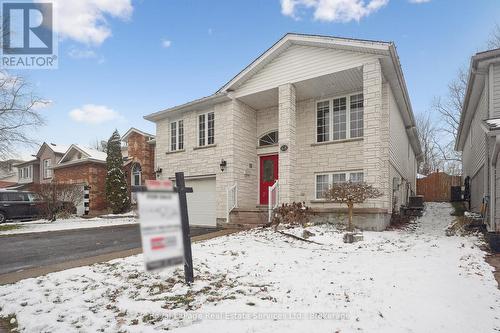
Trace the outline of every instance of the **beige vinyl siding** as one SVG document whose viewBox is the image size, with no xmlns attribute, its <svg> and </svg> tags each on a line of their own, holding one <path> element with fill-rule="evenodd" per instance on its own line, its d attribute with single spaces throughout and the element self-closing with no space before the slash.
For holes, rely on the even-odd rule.
<svg viewBox="0 0 500 333">
<path fill-rule="evenodd" d="M 491 65 L 493 66 L 492 73 L 493 74 L 492 78 L 490 82 L 492 83 L 492 93 L 491 102 L 492 118 L 500 118 L 500 64 L 495 64 L 497 65 Z"/>
<path fill-rule="evenodd" d="M 500 165 L 500 153 L 497 157 L 497 164 L 496 162 L 497 168 L 493 169 L 492 177 L 494 177 L 495 181 L 495 193 L 493 194 L 495 197 L 495 204 L 494 209 L 495 211 L 494 216 L 495 220 L 496 230 L 492 229 L 495 227 L 490 221 L 490 230 L 488 231 L 500 231 L 500 172 L 496 170 Z"/>
<path fill-rule="evenodd" d="M 484 165 L 486 157 L 486 144 L 484 131 L 481 126 L 481 122 L 486 119 L 488 114 L 487 107 L 487 99 L 484 89 L 480 99 L 473 118 L 471 124 L 464 147 L 463 154 L 464 175 L 472 177 L 477 173 L 480 168 Z"/>
<path fill-rule="evenodd" d="M 406 183 L 402 183 L 399 190 L 393 191 L 393 178 L 402 178 L 409 183 L 412 191 L 416 193 L 416 160 L 414 152 L 411 146 L 403 120 L 402 116 L 391 89 L 389 85 L 385 84 L 383 92 L 384 96 L 384 100 L 387 104 L 389 109 L 390 138 L 389 143 L 389 156 L 391 165 L 389 182 L 390 186 L 390 193 L 396 197 L 396 210 L 400 204 L 406 204 L 407 192 Z"/>
<path fill-rule="evenodd" d="M 372 54 L 317 47 L 293 45 L 273 60 L 236 90 L 235 95 L 237 97 L 277 87 L 286 83 L 293 83 L 320 76 L 360 66 L 372 61 L 378 57 Z"/>
<path fill-rule="evenodd" d="M 474 211 L 479 211 L 484 194 L 486 190 L 485 185 L 485 167 L 484 169 L 486 158 L 486 139 L 484 131 L 481 126 L 481 122 L 488 117 L 486 88 L 482 93 L 474 115 L 472 119 L 470 127 L 463 150 L 463 176 L 465 177 L 469 176 L 471 179 L 471 209 Z"/>
</svg>

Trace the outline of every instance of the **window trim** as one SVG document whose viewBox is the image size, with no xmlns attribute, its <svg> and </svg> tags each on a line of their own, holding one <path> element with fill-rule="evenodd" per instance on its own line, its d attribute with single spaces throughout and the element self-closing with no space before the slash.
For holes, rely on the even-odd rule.
<svg viewBox="0 0 500 333">
<path fill-rule="evenodd" d="M 140 164 L 138 163 L 134 163 L 131 168 L 131 186 L 138 186 L 142 185 L 142 168 Z M 139 184 L 137 185 L 135 181 L 135 177 L 138 176 Z M 138 172 L 136 169 L 137 165 L 138 167 Z"/>
<path fill-rule="evenodd" d="M 197 120 L 196 122 L 197 126 L 196 130 L 197 134 L 197 142 L 195 147 L 207 147 L 214 146 L 216 145 L 215 136 L 216 138 L 215 127 L 215 111 L 211 110 L 213 111 L 209 111 L 197 114 Z M 213 114 L 214 123 L 213 134 L 213 143 L 208 144 L 208 116 L 209 114 Z M 205 117 L 204 124 L 205 122 L 204 135 L 204 144 L 200 146 L 200 116 L 201 116 L 204 115 Z"/>
<path fill-rule="evenodd" d="M 364 94 L 362 90 L 346 94 L 332 96 L 327 98 L 321 99 L 316 100 L 314 105 L 315 121 L 314 142 L 319 144 L 331 142 L 343 142 L 341 141 L 360 139 L 364 138 L 364 130 L 362 136 L 351 137 L 351 97 L 356 95 L 363 94 L 363 125 L 364 123 L 364 110 L 365 112 Z M 342 139 L 333 139 L 333 100 L 341 98 L 346 98 L 346 137 Z M 329 133 L 328 131 L 329 140 L 325 141 L 318 141 L 318 104 L 325 101 L 329 102 Z"/>
<path fill-rule="evenodd" d="M 52 169 L 50 169 L 51 165 L 51 160 L 49 157 L 48 159 L 44 159 L 42 162 L 43 175 L 44 179 L 48 179 L 52 178 Z M 47 164 L 46 166 L 46 162 L 50 162 Z M 47 174 L 49 173 L 50 175 Z"/>
<path fill-rule="evenodd" d="M 171 121 L 169 124 L 169 147 L 168 151 L 171 152 L 183 151 L 185 146 L 184 137 L 184 131 L 185 133 L 184 124 L 184 119 L 177 119 L 179 120 Z M 176 140 L 175 149 L 172 149 L 172 124 L 175 124 L 176 132 L 175 138 Z M 180 146 L 179 122 L 182 122 L 183 131 L 182 136 L 182 149 Z"/>
<path fill-rule="evenodd" d="M 350 181 L 350 175 L 353 174 L 358 173 L 362 173 L 363 175 L 363 180 L 364 182 L 365 173 L 363 169 L 356 169 L 354 170 L 343 171 L 327 172 L 322 172 L 314 173 L 314 200 L 318 200 L 327 201 L 325 200 L 327 199 L 318 197 L 317 188 L 318 183 L 317 182 L 317 176 L 328 176 L 328 185 L 330 188 L 333 184 L 333 175 L 344 174 L 345 174 L 345 177 L 346 181 Z"/>
</svg>

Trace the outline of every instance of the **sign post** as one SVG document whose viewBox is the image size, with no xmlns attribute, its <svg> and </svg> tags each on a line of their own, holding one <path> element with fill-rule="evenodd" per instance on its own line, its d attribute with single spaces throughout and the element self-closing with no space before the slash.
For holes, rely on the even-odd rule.
<svg viewBox="0 0 500 333">
<path fill-rule="evenodd" d="M 141 235 L 145 267 L 147 271 L 157 270 L 163 268 L 184 263 L 184 255 L 182 233 L 182 228 L 179 199 L 177 193 L 170 191 L 147 191 L 137 193 L 138 206 L 139 212 Z"/>
<path fill-rule="evenodd" d="M 146 270 L 154 270 L 184 263 L 185 281 L 188 285 L 194 282 L 190 233 L 186 193 L 192 193 L 194 189 L 185 186 L 184 172 L 175 173 L 176 181 L 176 186 L 169 180 L 151 180 L 146 182 L 146 188 L 142 187 L 139 191 L 137 196 L 143 249 Z"/>
<path fill-rule="evenodd" d="M 194 280 L 192 257 L 190 232 L 187 203 L 186 193 L 192 193 L 193 189 L 190 187 L 185 187 L 185 181 L 183 172 L 177 172 L 175 175 L 176 181 L 176 185 L 175 190 L 178 194 L 179 198 L 181 218 L 184 249 L 184 260 L 185 282 L 190 285 Z"/>
</svg>

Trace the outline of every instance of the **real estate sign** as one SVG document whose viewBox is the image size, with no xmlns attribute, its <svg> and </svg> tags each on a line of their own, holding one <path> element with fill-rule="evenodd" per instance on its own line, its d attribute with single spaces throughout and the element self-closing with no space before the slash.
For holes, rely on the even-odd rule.
<svg viewBox="0 0 500 333">
<path fill-rule="evenodd" d="M 179 199 L 178 193 L 161 191 L 155 192 L 137 192 L 138 208 L 145 267 L 149 271 L 184 263 L 184 250 Z"/>
</svg>

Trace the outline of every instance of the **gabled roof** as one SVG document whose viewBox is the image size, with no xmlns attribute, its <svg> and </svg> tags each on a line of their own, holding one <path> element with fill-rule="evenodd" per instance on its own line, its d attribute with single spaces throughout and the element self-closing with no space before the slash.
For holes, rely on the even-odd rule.
<svg viewBox="0 0 500 333">
<path fill-rule="evenodd" d="M 65 154 L 69 147 L 70 146 L 57 144 L 52 143 L 48 143 L 44 142 L 39 149 L 36 155 L 38 157 L 39 157 L 43 149 L 46 147 L 52 150 L 55 154 L 59 154 L 61 155 Z"/>
<path fill-rule="evenodd" d="M 28 161 L 22 161 L 16 164 L 14 164 L 15 167 L 31 164 L 39 164 L 39 160 L 37 159 L 32 159 Z"/>
<path fill-rule="evenodd" d="M 67 150 L 66 152 L 59 162 L 54 168 L 61 166 L 71 165 L 86 162 L 90 162 L 105 163 L 106 161 L 107 153 L 99 151 L 95 149 L 76 144 L 72 144 Z M 69 160 L 71 153 L 76 151 L 82 154 L 80 159 L 74 160 Z"/>
<path fill-rule="evenodd" d="M 281 54 L 293 45 L 300 45 L 322 47 L 333 48 L 337 49 L 378 54 L 387 54 L 389 47 L 394 44 L 390 42 L 377 41 L 360 39 L 347 38 L 331 36 L 291 33 L 287 33 L 279 40 L 240 72 L 215 93 L 230 92 L 247 80 L 254 74 Z"/>
<path fill-rule="evenodd" d="M 212 95 L 177 106 L 172 107 L 143 117 L 151 121 L 157 121 L 176 112 L 185 112 L 208 107 L 222 102 L 231 100 L 230 94 L 268 64 L 293 45 L 298 45 L 320 47 L 374 54 L 384 59 L 382 65 L 391 74 L 387 78 L 393 88 L 395 97 L 401 111 L 405 126 L 409 136 L 413 149 L 419 160 L 421 159 L 421 148 L 416 132 L 416 125 L 403 73 L 395 47 L 392 42 L 335 37 L 331 36 L 288 33 L 235 76 Z"/>
<path fill-rule="evenodd" d="M 122 141 L 126 141 L 131 134 L 133 133 L 137 133 L 141 135 L 146 137 L 155 138 L 155 135 L 145 132 L 133 127 L 131 127 L 121 138 Z"/>
<path fill-rule="evenodd" d="M 477 53 L 473 56 L 471 58 L 469 70 L 467 87 L 462 110 L 461 111 L 460 121 L 457 133 L 457 138 L 455 144 L 455 150 L 462 152 L 465 142 L 475 111 L 478 102 L 481 96 L 481 93 L 485 85 L 485 75 L 487 72 L 489 64 L 496 62 L 500 62 L 500 48 Z"/>
</svg>

